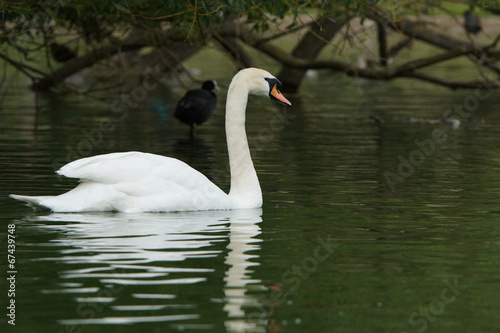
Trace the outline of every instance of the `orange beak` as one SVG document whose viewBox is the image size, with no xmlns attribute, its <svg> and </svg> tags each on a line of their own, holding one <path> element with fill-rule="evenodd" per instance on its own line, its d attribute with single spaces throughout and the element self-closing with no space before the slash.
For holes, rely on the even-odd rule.
<svg viewBox="0 0 500 333">
<path fill-rule="evenodd" d="M 270 97 L 271 96 L 275 99 L 282 104 L 286 106 L 291 106 L 291 104 L 281 93 L 277 88 L 277 85 L 275 85 L 272 89 L 270 93 Z"/>
</svg>

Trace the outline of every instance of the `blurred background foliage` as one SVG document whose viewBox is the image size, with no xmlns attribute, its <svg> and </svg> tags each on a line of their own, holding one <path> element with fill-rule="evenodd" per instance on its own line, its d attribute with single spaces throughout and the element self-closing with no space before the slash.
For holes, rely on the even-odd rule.
<svg viewBox="0 0 500 333">
<path fill-rule="evenodd" d="M 96 64 L 116 60 L 116 56 L 132 52 L 137 64 L 141 55 L 152 53 L 150 47 L 163 57 L 163 71 L 168 72 L 178 68 L 183 61 L 208 45 L 217 45 L 231 56 L 239 68 L 251 66 L 256 62 L 244 49 L 250 47 L 269 56 L 282 64 L 281 74 L 293 91 L 297 91 L 305 71 L 309 69 L 327 69 L 373 79 L 390 79 L 401 76 L 414 77 L 454 88 L 473 88 L 483 83 L 466 78 L 452 82 L 415 73 L 416 69 L 460 56 L 468 56 L 473 66 L 484 66 L 497 75 L 500 71 L 496 64 L 500 53 L 496 50 L 497 34 L 489 34 L 484 42 L 479 43 L 462 27 L 459 33 L 460 43 L 456 42 L 457 34 L 442 35 L 442 31 L 431 30 L 428 17 L 444 16 L 460 27 L 464 25 L 462 15 L 466 11 L 473 13 L 473 17 L 496 17 L 499 7 L 498 0 L 427 0 L 423 1 L 401 0 L 178 0 L 159 1 L 135 0 L 108 1 L 58 0 L 32 1 L 1 1 L 0 61 L 5 62 L 3 68 L 10 67 L 23 74 L 32 81 L 32 89 L 49 89 L 63 85 L 66 78 Z M 392 61 L 401 50 L 413 52 L 411 45 L 414 40 L 425 42 L 449 52 L 460 50 L 463 54 L 441 54 L 442 60 L 429 60 L 427 54 L 419 64 L 411 63 L 388 70 Z M 359 52 L 369 51 L 371 59 L 350 58 L 351 62 L 333 55 L 321 64 L 316 60 L 325 46 L 334 47 L 340 55 L 345 49 L 356 47 Z M 300 37 L 287 44 L 271 43 L 293 34 Z M 490 85 L 497 87 L 497 83 L 489 77 Z M 151 56 L 143 64 L 151 63 Z M 370 45 L 370 38 L 376 41 Z"/>
</svg>

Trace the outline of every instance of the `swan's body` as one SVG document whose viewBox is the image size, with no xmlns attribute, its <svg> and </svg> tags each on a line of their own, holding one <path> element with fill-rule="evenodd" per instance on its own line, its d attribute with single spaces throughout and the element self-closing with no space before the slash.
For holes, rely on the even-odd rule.
<svg viewBox="0 0 500 333">
<path fill-rule="evenodd" d="M 262 195 L 260 185 L 252 162 L 245 130 L 245 112 L 249 94 L 266 95 L 288 106 L 290 102 L 284 98 L 278 90 L 282 84 L 266 71 L 250 67 L 241 71 L 235 75 L 229 87 L 226 106 L 226 130 L 231 176 L 231 188 L 228 195 L 202 174 L 181 161 L 176 159 L 147 153 L 133 152 L 105 154 L 73 161 L 56 172 L 63 176 L 80 179 L 81 183 L 73 190 L 57 196 L 33 196 L 11 195 L 14 199 L 21 200 L 59 212 L 109 211 L 136 212 L 207 210 L 249 208 L 259 208 L 262 204 Z"/>
</svg>

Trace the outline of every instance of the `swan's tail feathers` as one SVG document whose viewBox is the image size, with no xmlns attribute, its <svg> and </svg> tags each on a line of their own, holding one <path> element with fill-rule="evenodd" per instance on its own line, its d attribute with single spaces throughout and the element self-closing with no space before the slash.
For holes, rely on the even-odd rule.
<svg viewBox="0 0 500 333">
<path fill-rule="evenodd" d="M 26 196 L 22 195 L 10 194 L 9 197 L 10 197 L 17 200 L 26 202 L 27 203 L 31 206 L 37 207 L 40 206 L 44 206 L 41 202 L 47 199 L 52 198 L 52 196 Z"/>
</svg>

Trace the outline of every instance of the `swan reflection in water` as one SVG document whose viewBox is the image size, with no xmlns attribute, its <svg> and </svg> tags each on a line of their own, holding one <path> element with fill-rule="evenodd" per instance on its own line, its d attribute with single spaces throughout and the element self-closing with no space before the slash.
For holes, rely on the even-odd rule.
<svg viewBox="0 0 500 333">
<path fill-rule="evenodd" d="M 66 293 L 81 297 L 75 297 L 79 311 L 75 311 L 77 318 L 58 320 L 62 325 L 128 324 L 150 322 L 170 322 L 171 327 L 195 328 L 201 319 L 192 298 L 183 299 L 176 292 L 199 283 L 212 279 L 217 268 L 207 267 L 187 267 L 183 260 L 195 258 L 213 258 L 225 253 L 224 263 L 216 266 L 225 268 L 223 293 L 224 299 L 200 300 L 200 302 L 223 302 L 225 329 L 230 332 L 265 331 L 265 319 L 245 318 L 245 308 L 254 309 L 258 300 L 247 294 L 250 283 L 252 290 L 264 289 L 259 279 L 251 279 L 252 266 L 257 266 L 261 239 L 256 238 L 261 232 L 258 223 L 262 221 L 260 209 L 244 210 L 184 212 L 167 214 L 151 214 L 147 213 L 129 214 L 55 214 L 35 217 L 36 227 L 57 233 L 58 237 L 49 243 L 61 247 L 58 256 L 41 259 L 73 264 L 76 268 L 58 272 L 60 277 L 56 289 L 43 289 L 42 293 Z M 84 312 L 81 305 L 98 304 L 101 309 L 108 307 L 106 313 L 95 311 L 89 315 L 77 315 Z M 177 304 L 150 305 L 150 300 L 173 302 Z M 175 285 L 172 293 L 162 293 L 167 285 Z M 84 282 L 97 280 L 101 287 L 89 286 Z M 138 315 L 120 315 L 120 311 L 133 311 Z M 129 304 L 124 304 L 124 293 Z M 175 314 L 168 314 L 173 307 Z M 207 260 L 207 266 L 215 261 Z M 151 316 L 152 311 L 160 314 Z M 184 314 L 178 314 L 180 308 Z"/>
</svg>

